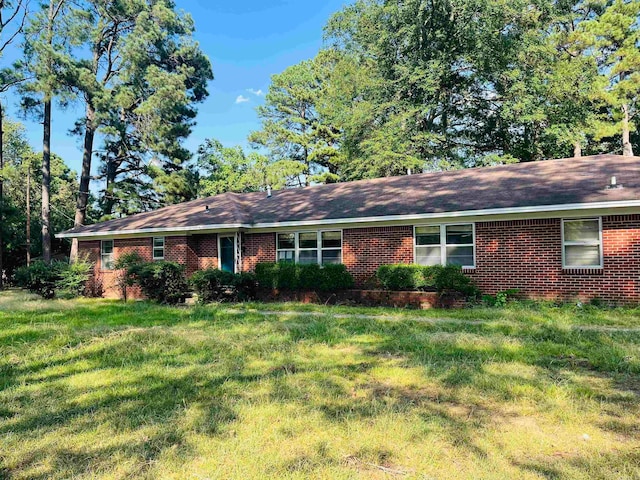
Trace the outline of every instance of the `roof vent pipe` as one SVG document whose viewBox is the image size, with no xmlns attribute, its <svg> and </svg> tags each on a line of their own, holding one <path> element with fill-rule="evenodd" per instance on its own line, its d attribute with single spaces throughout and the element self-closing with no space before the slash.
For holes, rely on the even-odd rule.
<svg viewBox="0 0 640 480">
<path fill-rule="evenodd" d="M 205 211 L 208 212 L 209 212 L 209 207 L 207 204 L 205 207 Z"/>
<path fill-rule="evenodd" d="M 272 196 L 272 192 L 271 187 L 270 185 L 267 185 L 267 198 L 270 198 Z"/>
<path fill-rule="evenodd" d="M 412 171 L 409 167 L 407 170 L 407 175 L 410 176 L 412 175 Z"/>
<path fill-rule="evenodd" d="M 623 187 L 622 184 L 619 184 L 618 185 L 616 176 L 611 176 L 610 181 L 610 183 L 607 188 L 610 189 L 618 189 Z"/>
</svg>

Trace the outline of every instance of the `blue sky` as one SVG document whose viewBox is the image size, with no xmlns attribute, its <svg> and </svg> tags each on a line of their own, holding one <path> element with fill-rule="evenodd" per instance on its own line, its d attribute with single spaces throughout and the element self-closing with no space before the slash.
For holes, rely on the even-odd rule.
<svg viewBox="0 0 640 480">
<path fill-rule="evenodd" d="M 244 144 L 249 132 L 260 127 L 254 108 L 263 101 L 263 96 L 250 92 L 267 91 L 271 76 L 300 61 L 314 56 L 322 44 L 322 29 L 331 14 L 341 9 L 348 0 L 176 0 L 177 7 L 190 13 L 195 20 L 196 28 L 195 37 L 212 62 L 215 78 L 209 86 L 210 97 L 199 108 L 196 127 L 185 145 L 193 152 L 207 137 L 216 138 L 226 145 Z M 52 151 L 62 156 L 70 167 L 79 172 L 81 161 L 81 139 L 67 134 L 77 119 L 82 117 L 83 105 L 77 104 L 64 110 L 54 109 L 52 125 Z M 41 151 L 42 126 L 36 122 L 25 121 L 29 139 L 36 150 Z M 9 97 L 7 101 L 10 112 L 15 112 L 16 99 Z M 98 166 L 94 156 L 93 171 Z M 240 95 L 244 101 L 236 103 Z"/>
</svg>

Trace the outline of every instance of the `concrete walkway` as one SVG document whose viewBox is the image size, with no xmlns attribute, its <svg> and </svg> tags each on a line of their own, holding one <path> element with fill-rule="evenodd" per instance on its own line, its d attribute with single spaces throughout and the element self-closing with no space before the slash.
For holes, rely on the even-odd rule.
<svg viewBox="0 0 640 480">
<path fill-rule="evenodd" d="M 431 318 L 418 316 L 353 314 L 335 313 L 335 314 L 312 311 L 283 311 L 257 310 L 251 309 L 247 310 L 228 308 L 230 309 L 222 309 L 223 313 L 234 315 L 242 315 L 247 313 L 251 313 L 266 316 L 287 316 L 310 317 L 317 318 L 330 315 L 334 318 L 341 319 L 373 320 L 376 321 L 404 321 L 421 322 L 434 325 L 444 324 L 465 325 L 488 325 L 492 324 L 499 325 L 523 326 L 523 323 L 510 321 L 492 320 L 465 320 L 449 318 Z M 640 333 L 640 327 L 623 327 L 600 325 L 571 325 L 570 328 L 577 331 L 590 331 L 606 333 Z"/>
</svg>

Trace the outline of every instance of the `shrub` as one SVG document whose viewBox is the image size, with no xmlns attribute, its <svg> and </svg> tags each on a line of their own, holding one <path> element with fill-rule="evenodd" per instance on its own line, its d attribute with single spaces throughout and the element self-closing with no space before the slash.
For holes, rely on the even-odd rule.
<svg viewBox="0 0 640 480">
<path fill-rule="evenodd" d="M 84 259 L 80 259 L 72 264 L 62 263 L 59 264 L 58 278 L 55 283 L 55 288 L 62 294 L 67 297 L 76 297 L 84 294 L 86 285 L 91 275 L 93 264 Z"/>
<path fill-rule="evenodd" d="M 242 301 L 256 299 L 257 282 L 255 274 L 246 272 L 241 272 L 243 273 L 236 274 L 235 278 L 236 300 Z"/>
<path fill-rule="evenodd" d="M 260 287 L 270 289 L 276 289 L 284 291 L 301 291 L 308 290 L 328 292 L 351 288 L 354 284 L 353 278 L 344 265 L 336 264 L 321 266 L 314 264 L 297 264 L 280 262 L 282 263 L 262 263 L 257 265 L 255 270 L 257 282 Z"/>
<path fill-rule="evenodd" d="M 174 305 L 184 300 L 188 293 L 188 286 L 184 271 L 184 266 L 174 262 L 162 261 L 160 262 L 152 262 L 138 263 L 130 266 L 127 270 L 127 275 L 131 276 L 133 283 L 139 285 L 143 293 L 148 299 L 161 303 Z"/>
<path fill-rule="evenodd" d="M 34 262 L 28 267 L 21 271 L 19 275 L 23 287 L 47 299 L 52 299 L 55 295 L 56 282 L 60 279 L 60 271 L 61 269 L 60 262 L 53 262 L 49 264 L 39 260 Z"/>
<path fill-rule="evenodd" d="M 382 265 L 377 269 L 376 276 L 382 287 L 387 290 L 398 291 L 435 290 L 435 280 L 434 275 L 436 271 L 431 267 L 426 267 L 419 265 L 414 265 L 399 264 L 397 265 Z"/>
<path fill-rule="evenodd" d="M 128 288 L 134 285 L 135 281 L 134 277 L 130 274 L 130 268 L 140 264 L 144 263 L 143 258 L 135 251 L 133 252 L 127 252 L 119 255 L 113 265 L 114 270 L 116 270 L 116 284 L 120 291 L 122 299 L 126 302 L 128 295 Z"/>
<path fill-rule="evenodd" d="M 18 287 L 27 289 L 29 288 L 30 274 L 30 270 L 28 266 L 24 266 L 15 269 L 13 277 L 13 284 Z"/>
<path fill-rule="evenodd" d="M 256 283 L 255 276 L 249 273 L 243 273 L 235 274 L 215 269 L 208 269 L 195 272 L 190 279 L 190 283 L 193 289 L 198 295 L 199 301 L 203 303 L 245 300 L 255 298 Z"/>
<path fill-rule="evenodd" d="M 464 274 L 461 267 L 453 265 L 437 266 L 429 267 L 435 270 L 434 275 L 434 284 L 436 291 L 442 294 L 462 294 L 468 298 L 475 298 L 479 296 L 480 292 L 471 279 Z"/>
<path fill-rule="evenodd" d="M 461 294 L 467 297 L 476 297 L 479 293 L 477 288 L 469 278 L 463 274 L 462 269 L 458 266 L 451 265 L 443 266 L 428 266 L 400 264 L 396 265 L 384 265 L 379 267 L 376 273 L 376 277 L 383 288 L 387 290 L 408 291 L 436 291 L 442 295 Z"/>
</svg>

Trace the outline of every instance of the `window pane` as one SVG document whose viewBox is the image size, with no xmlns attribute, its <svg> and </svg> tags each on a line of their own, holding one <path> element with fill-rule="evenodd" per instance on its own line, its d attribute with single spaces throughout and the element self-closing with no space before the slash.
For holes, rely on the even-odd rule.
<svg viewBox="0 0 640 480">
<path fill-rule="evenodd" d="M 307 250 L 303 251 L 299 251 L 299 263 L 302 264 L 308 264 L 317 263 L 317 250 Z"/>
<path fill-rule="evenodd" d="M 153 242 L 153 244 L 154 248 L 163 248 L 164 246 L 164 237 L 154 237 Z"/>
<path fill-rule="evenodd" d="M 427 247 L 421 246 L 416 248 L 416 263 L 423 265 L 437 265 L 441 264 L 441 247 Z"/>
<path fill-rule="evenodd" d="M 164 249 L 154 249 L 153 252 L 153 257 L 157 259 L 159 258 L 163 258 L 164 256 Z"/>
<path fill-rule="evenodd" d="M 322 232 L 322 248 L 341 248 L 341 232 L 337 231 L 338 232 Z"/>
<path fill-rule="evenodd" d="M 447 259 L 447 264 L 457 265 L 462 266 L 474 266 L 473 249 L 472 245 L 467 247 L 447 247 L 446 252 Z"/>
<path fill-rule="evenodd" d="M 416 245 L 440 245 L 440 226 L 429 226 L 427 227 L 416 227 Z"/>
<path fill-rule="evenodd" d="M 278 254 L 278 261 L 281 262 L 293 263 L 295 260 L 295 252 L 292 250 L 288 251 L 279 251 Z"/>
<path fill-rule="evenodd" d="M 573 220 L 564 222 L 564 237 L 566 242 L 579 242 L 594 241 L 598 242 L 600 238 L 599 235 L 599 220 Z"/>
<path fill-rule="evenodd" d="M 113 240 L 109 240 L 107 241 L 102 241 L 101 244 L 102 251 L 100 252 L 103 254 L 111 254 L 113 251 Z"/>
<path fill-rule="evenodd" d="M 446 241 L 447 245 L 473 244 L 473 227 L 470 223 L 469 225 L 454 225 L 446 227 Z"/>
<path fill-rule="evenodd" d="M 287 233 L 285 234 L 278 234 L 278 242 L 277 249 L 295 249 L 295 235 L 292 233 Z"/>
<path fill-rule="evenodd" d="M 308 248 L 317 248 L 317 232 L 307 232 L 305 233 L 299 233 L 299 248 L 303 249 Z"/>
<path fill-rule="evenodd" d="M 322 265 L 331 264 L 337 264 L 341 263 L 341 250 L 323 250 L 322 253 Z"/>
<path fill-rule="evenodd" d="M 113 267 L 113 254 L 104 254 L 102 255 L 101 256 L 101 268 L 104 270 L 111 270 Z"/>
<path fill-rule="evenodd" d="M 579 246 L 581 245 L 574 246 L 570 245 L 565 247 L 565 262 L 566 266 L 582 267 L 589 266 L 600 266 L 600 250 L 599 246 Z"/>
</svg>

